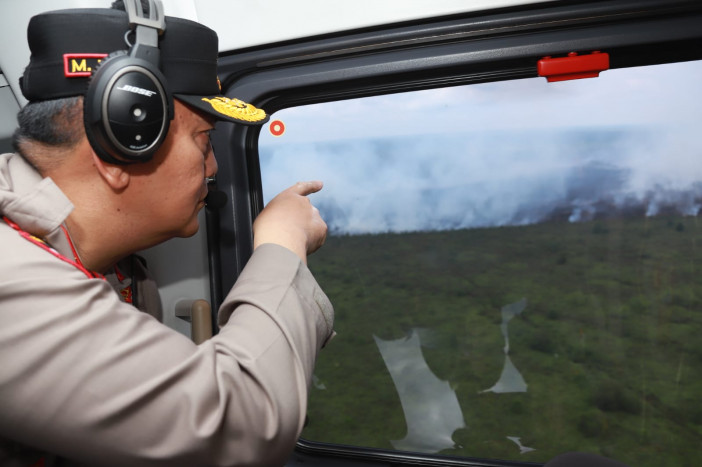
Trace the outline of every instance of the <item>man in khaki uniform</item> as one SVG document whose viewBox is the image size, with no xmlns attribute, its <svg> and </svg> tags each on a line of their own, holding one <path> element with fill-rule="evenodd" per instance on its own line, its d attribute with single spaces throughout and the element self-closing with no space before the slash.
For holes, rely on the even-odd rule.
<svg viewBox="0 0 702 467">
<path fill-rule="evenodd" d="M 128 303 L 131 295 L 117 293 L 104 277 L 124 257 L 173 237 L 194 235 L 207 190 L 206 179 L 218 170 L 208 136 L 216 120 L 260 125 L 267 119 L 262 110 L 219 95 L 216 72 L 217 38 L 214 31 L 191 21 L 167 17 L 163 33 L 157 36 L 134 10 L 91 9 L 58 11 L 40 15 L 30 21 L 28 36 L 32 57 L 23 77 L 22 91 L 30 102 L 21 112 L 15 142 L 18 153 L 0 157 L 0 465 L 115 465 L 119 466 L 280 465 L 288 458 L 304 422 L 308 387 L 318 351 L 332 335 L 333 309 L 306 266 L 306 256 L 324 244 L 326 226 L 305 195 L 322 189 L 319 182 L 299 183 L 274 198 L 254 223 L 254 253 L 219 311 L 220 334 L 198 346 Z M 118 128 L 104 132 L 91 120 L 88 95 L 100 69 L 122 55 L 104 57 L 118 50 L 136 49 L 144 46 L 133 60 L 152 61 L 156 44 L 158 71 L 142 73 L 158 85 L 107 82 L 115 96 L 120 92 L 137 103 L 128 108 L 135 121 L 154 110 L 136 104 L 155 97 L 166 104 L 166 129 L 152 152 L 130 142 L 124 153 L 104 138 L 121 138 Z M 149 137 L 139 124 L 125 129 L 137 143 Z M 128 33 L 136 15 L 136 34 Z M 91 69 L 96 56 L 101 68 Z"/>
</svg>

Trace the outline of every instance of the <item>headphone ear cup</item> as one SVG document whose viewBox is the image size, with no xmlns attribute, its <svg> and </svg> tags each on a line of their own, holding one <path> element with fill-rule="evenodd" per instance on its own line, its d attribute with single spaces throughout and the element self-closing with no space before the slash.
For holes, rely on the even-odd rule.
<svg viewBox="0 0 702 467">
<path fill-rule="evenodd" d="M 111 54 L 102 61 L 93 74 L 84 99 L 84 118 L 85 130 L 89 141 L 98 156 L 105 162 L 123 164 L 149 161 L 166 137 L 173 112 L 172 97 L 166 86 L 166 81 L 159 69 L 150 62 L 130 56 L 126 51 L 119 51 Z"/>
</svg>

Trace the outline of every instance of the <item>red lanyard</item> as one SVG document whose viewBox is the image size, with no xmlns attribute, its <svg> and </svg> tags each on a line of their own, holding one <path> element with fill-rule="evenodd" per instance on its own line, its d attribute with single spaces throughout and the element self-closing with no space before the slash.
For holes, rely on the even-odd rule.
<svg viewBox="0 0 702 467">
<path fill-rule="evenodd" d="M 5 216 L 3 216 L 3 220 L 10 226 L 19 233 L 22 237 L 46 251 L 50 253 L 57 258 L 74 266 L 90 278 L 106 279 L 103 275 L 89 270 L 82 264 L 68 233 L 63 225 L 60 226 L 71 248 L 74 258 L 73 260 L 63 255 L 50 246 L 43 240 L 24 231 L 15 223 Z"/>
</svg>

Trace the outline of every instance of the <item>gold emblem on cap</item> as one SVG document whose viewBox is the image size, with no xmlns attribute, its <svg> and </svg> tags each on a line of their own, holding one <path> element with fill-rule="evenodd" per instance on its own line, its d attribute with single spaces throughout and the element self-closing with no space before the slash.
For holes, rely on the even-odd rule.
<svg viewBox="0 0 702 467">
<path fill-rule="evenodd" d="M 209 103 L 216 112 L 240 120 L 252 122 L 257 122 L 263 120 L 266 116 L 264 111 L 242 101 L 238 99 L 234 99 L 218 96 L 211 99 L 207 98 L 202 98 L 202 100 Z"/>
</svg>

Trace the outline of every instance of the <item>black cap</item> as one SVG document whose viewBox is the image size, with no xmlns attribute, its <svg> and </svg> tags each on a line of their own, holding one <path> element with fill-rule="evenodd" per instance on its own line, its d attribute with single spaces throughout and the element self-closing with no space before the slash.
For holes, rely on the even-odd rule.
<svg viewBox="0 0 702 467">
<path fill-rule="evenodd" d="M 102 58 L 114 52 L 129 50 L 128 40 L 131 36 L 127 12 L 111 9 L 71 9 L 48 12 L 32 17 L 28 27 L 28 42 L 31 53 L 30 61 L 20 81 L 22 93 L 30 102 L 82 95 L 86 92 L 91 74 Z M 199 23 L 180 18 L 166 16 L 166 29 L 159 38 L 159 45 L 161 60 L 160 68 L 174 97 L 211 115 L 220 120 L 257 125 L 265 123 L 269 118 L 264 111 L 242 101 L 222 96 L 217 73 L 218 39 L 215 31 Z"/>
</svg>

